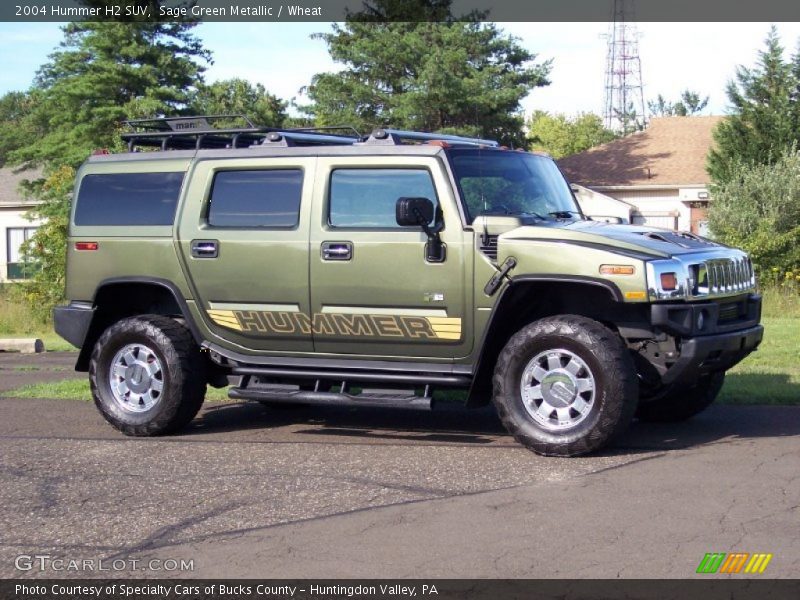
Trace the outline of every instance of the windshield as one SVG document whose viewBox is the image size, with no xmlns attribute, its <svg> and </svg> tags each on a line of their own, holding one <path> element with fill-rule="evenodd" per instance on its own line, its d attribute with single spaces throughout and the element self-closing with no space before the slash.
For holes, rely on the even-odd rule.
<svg viewBox="0 0 800 600">
<path fill-rule="evenodd" d="M 532 154 L 507 151 L 471 149 L 451 149 L 448 153 L 454 174 L 464 200 L 468 219 L 471 224 L 479 215 L 514 215 L 538 217 L 542 219 L 583 218 L 567 183 L 551 158 Z"/>
</svg>

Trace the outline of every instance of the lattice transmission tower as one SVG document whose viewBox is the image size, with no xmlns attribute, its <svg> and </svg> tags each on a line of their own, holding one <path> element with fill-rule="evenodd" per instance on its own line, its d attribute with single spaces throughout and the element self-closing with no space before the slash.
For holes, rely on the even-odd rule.
<svg viewBox="0 0 800 600">
<path fill-rule="evenodd" d="M 607 37 L 607 56 L 605 78 L 604 120 L 607 127 L 625 135 L 645 127 L 645 110 L 641 62 L 639 54 L 639 35 L 634 19 L 634 0 L 612 0 L 612 20 Z"/>
</svg>

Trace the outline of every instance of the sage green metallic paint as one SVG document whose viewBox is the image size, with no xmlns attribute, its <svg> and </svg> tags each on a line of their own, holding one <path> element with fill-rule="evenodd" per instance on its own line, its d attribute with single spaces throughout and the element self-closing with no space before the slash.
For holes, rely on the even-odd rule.
<svg viewBox="0 0 800 600">
<path fill-rule="evenodd" d="M 370 358 L 469 364 L 475 363 L 492 310 L 503 289 L 489 297 L 482 290 L 497 268 L 479 249 L 483 226 L 464 223 L 443 150 L 430 147 L 369 148 L 352 146 L 328 154 L 314 148 L 270 149 L 153 153 L 93 157 L 80 169 L 76 190 L 85 173 L 186 171 L 174 227 L 71 227 L 67 274 L 67 297 L 74 301 L 92 301 L 99 283 L 108 278 L 136 277 L 159 278 L 172 282 L 182 294 L 200 335 L 207 341 L 243 355 L 263 355 Z M 499 234 L 497 264 L 512 256 L 518 262 L 510 275 L 563 275 L 606 279 L 624 294 L 646 291 L 644 256 L 665 257 L 681 249 L 640 235 L 644 228 L 606 225 L 587 221 L 521 225 L 512 218 L 485 219 L 489 232 Z M 339 168 L 425 168 L 431 173 L 445 222 L 442 238 L 446 245 L 446 260 L 439 264 L 425 262 L 425 234 L 414 229 L 348 230 L 328 226 L 327 193 L 331 170 Z M 302 313 L 385 314 L 432 314 L 461 319 L 460 339 L 424 340 L 355 339 L 339 335 L 315 336 L 310 333 L 291 336 L 237 331 L 214 322 L 207 311 L 228 305 L 294 307 Z M 300 168 L 304 174 L 299 224 L 293 229 L 241 229 L 209 227 L 205 217 L 214 174 L 223 169 Z M 353 250 L 352 260 L 335 262 L 321 259 L 322 242 L 351 242 Z M 218 258 L 192 258 L 191 241 L 218 240 Z M 602 264 L 633 265 L 634 275 L 600 275 Z M 98 241 L 98 251 L 74 251 L 75 241 Z"/>
</svg>

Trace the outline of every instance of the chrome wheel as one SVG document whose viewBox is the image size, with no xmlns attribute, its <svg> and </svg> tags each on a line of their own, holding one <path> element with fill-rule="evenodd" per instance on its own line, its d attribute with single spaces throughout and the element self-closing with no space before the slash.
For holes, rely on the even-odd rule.
<svg viewBox="0 0 800 600">
<path fill-rule="evenodd" d="M 142 344 L 128 344 L 116 353 L 111 363 L 109 375 L 110 388 L 114 399 L 118 406 L 127 412 L 140 413 L 145 412 L 153 408 L 161 399 L 164 383 L 164 373 L 161 362 L 153 350 Z"/>
<path fill-rule="evenodd" d="M 587 417 L 594 403 L 596 389 L 594 376 L 585 361 L 571 351 L 564 349 L 555 349 L 542 352 L 530 360 L 523 371 L 520 383 L 520 390 L 523 403 L 530 416 L 543 428 L 552 431 L 561 431 L 575 427 Z"/>
</svg>

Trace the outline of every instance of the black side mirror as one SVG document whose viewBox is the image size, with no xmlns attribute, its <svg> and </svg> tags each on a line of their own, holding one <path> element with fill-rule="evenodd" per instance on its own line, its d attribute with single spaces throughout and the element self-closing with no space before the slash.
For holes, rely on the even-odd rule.
<svg viewBox="0 0 800 600">
<path fill-rule="evenodd" d="M 428 198 L 420 197 L 402 197 L 397 200 L 396 207 L 396 221 L 399 226 L 420 226 L 429 224 L 433 220 L 434 214 L 434 207 L 432 202 Z"/>
<path fill-rule="evenodd" d="M 426 260 L 430 262 L 443 262 L 445 258 L 445 247 L 440 238 L 440 233 L 444 226 L 441 209 L 435 210 L 431 200 L 423 197 L 402 197 L 397 200 L 396 207 L 396 223 L 401 226 L 418 226 L 426 233 L 428 240 L 425 250 Z M 435 216 L 435 222 L 431 228 L 430 224 Z"/>
</svg>

